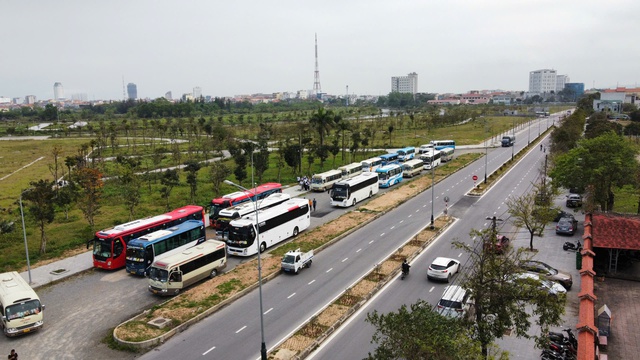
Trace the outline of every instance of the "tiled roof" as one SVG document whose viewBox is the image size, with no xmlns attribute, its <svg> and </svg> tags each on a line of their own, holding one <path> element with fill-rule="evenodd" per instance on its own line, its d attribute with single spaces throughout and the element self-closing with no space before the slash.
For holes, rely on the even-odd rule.
<svg viewBox="0 0 640 360">
<path fill-rule="evenodd" d="M 592 232 L 593 240 L 593 247 L 601 248 L 618 249 L 640 250 L 640 216 L 605 213 L 592 213 L 593 228 Z"/>
</svg>

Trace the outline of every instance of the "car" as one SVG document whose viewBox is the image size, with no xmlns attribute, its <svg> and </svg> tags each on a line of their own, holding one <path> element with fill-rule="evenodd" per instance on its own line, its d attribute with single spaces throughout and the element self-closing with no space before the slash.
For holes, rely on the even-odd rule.
<svg viewBox="0 0 640 360">
<path fill-rule="evenodd" d="M 578 207 L 582 206 L 582 196 L 578 194 L 569 194 L 568 196 L 567 194 L 566 205 L 568 207 Z"/>
<path fill-rule="evenodd" d="M 525 287 L 532 283 L 536 283 L 542 289 L 547 291 L 549 295 L 566 294 L 567 290 L 563 286 L 558 283 L 548 280 L 544 279 L 539 276 L 535 274 L 529 273 L 519 273 L 514 276 L 514 280 L 519 286 Z"/>
<path fill-rule="evenodd" d="M 471 299 L 469 291 L 462 287 L 457 285 L 448 285 L 445 289 L 442 296 L 437 305 L 437 309 L 441 315 L 454 318 L 463 318 L 470 319 L 473 315 L 474 309 L 473 304 L 473 300 Z"/>
<path fill-rule="evenodd" d="M 568 217 L 574 218 L 573 217 L 573 215 L 562 210 L 558 210 L 558 211 L 555 217 L 554 218 L 553 222 L 559 222 L 561 218 Z"/>
<path fill-rule="evenodd" d="M 565 272 L 560 271 L 545 263 L 540 261 L 534 260 L 527 260 L 520 263 L 520 267 L 528 272 L 537 274 L 537 275 L 548 280 L 554 281 L 562 285 L 567 291 L 571 289 L 572 285 L 572 275 Z"/>
<path fill-rule="evenodd" d="M 484 244 L 484 250 L 487 251 L 494 251 L 499 254 L 503 254 L 508 247 L 510 243 L 510 239 L 507 237 L 503 235 L 497 235 L 495 243 L 490 243 L 492 242 L 486 241 Z"/>
<path fill-rule="evenodd" d="M 458 273 L 460 265 L 459 261 L 454 259 L 443 257 L 437 257 L 428 268 L 427 277 L 430 280 L 444 280 L 449 282 L 454 275 Z"/>
<path fill-rule="evenodd" d="M 577 230 L 578 225 L 578 221 L 573 217 L 562 217 L 558 222 L 556 226 L 556 234 L 573 235 L 574 235 Z"/>
</svg>

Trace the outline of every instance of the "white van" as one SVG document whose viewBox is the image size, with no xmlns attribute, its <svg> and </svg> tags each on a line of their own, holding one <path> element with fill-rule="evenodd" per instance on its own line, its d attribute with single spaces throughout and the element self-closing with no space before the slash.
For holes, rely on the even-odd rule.
<svg viewBox="0 0 640 360">
<path fill-rule="evenodd" d="M 441 315 L 454 318 L 460 318 L 469 319 L 473 317 L 473 302 L 468 291 L 460 286 L 456 285 L 448 285 L 445 289 L 441 298 L 437 305 L 437 309 Z"/>
<path fill-rule="evenodd" d="M 43 313 L 45 306 L 41 304 L 39 297 L 24 279 L 16 272 L 0 273 L 0 310 L 2 317 L 1 323 L 5 335 L 11 337 L 20 335 L 38 330 L 43 326 Z"/>
<path fill-rule="evenodd" d="M 149 269 L 148 282 L 149 282 L 148 289 L 152 293 L 160 295 L 174 295 L 179 293 L 183 289 L 207 277 L 213 278 L 222 270 L 226 267 L 227 264 L 225 243 L 217 240 L 206 240 L 206 241 L 177 254 L 172 255 L 161 260 L 155 261 Z"/>
</svg>

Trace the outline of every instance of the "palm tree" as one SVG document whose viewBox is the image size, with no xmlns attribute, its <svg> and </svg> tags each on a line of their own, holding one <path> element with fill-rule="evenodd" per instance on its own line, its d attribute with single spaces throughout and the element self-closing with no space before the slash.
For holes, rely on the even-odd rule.
<svg viewBox="0 0 640 360">
<path fill-rule="evenodd" d="M 317 131 L 320 137 L 319 145 L 319 149 L 324 149 L 324 143 L 325 135 L 329 133 L 331 129 L 335 126 L 335 124 L 340 122 L 341 118 L 339 115 L 335 115 L 331 110 L 325 110 L 324 108 L 320 107 L 317 112 L 312 115 L 309 121 L 310 125 Z M 323 160 L 321 157 L 321 169 L 323 166 Z"/>
</svg>

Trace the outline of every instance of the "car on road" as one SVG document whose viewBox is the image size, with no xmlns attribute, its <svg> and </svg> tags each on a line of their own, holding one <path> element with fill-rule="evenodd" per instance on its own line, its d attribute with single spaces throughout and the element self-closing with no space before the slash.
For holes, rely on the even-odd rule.
<svg viewBox="0 0 640 360">
<path fill-rule="evenodd" d="M 558 211 L 555 217 L 554 218 L 553 222 L 557 222 L 562 218 L 567 217 L 571 217 L 571 218 L 575 217 L 573 215 L 562 210 L 558 210 Z"/>
<path fill-rule="evenodd" d="M 520 263 L 520 267 L 528 272 L 536 274 L 545 279 L 553 281 L 558 283 L 562 285 L 567 291 L 571 289 L 572 285 L 572 275 L 554 268 L 546 263 L 540 261 L 534 260 L 527 260 Z"/>
<path fill-rule="evenodd" d="M 572 216 L 570 217 L 564 217 L 559 220 L 556 226 L 556 234 L 573 235 L 574 235 L 577 230 L 578 225 L 578 221 Z"/>
<path fill-rule="evenodd" d="M 462 287 L 457 285 L 448 285 L 445 289 L 442 296 L 437 305 L 437 310 L 441 315 L 456 318 L 464 318 L 468 319 L 473 316 L 473 300 L 471 299 L 469 291 Z"/>
<path fill-rule="evenodd" d="M 566 294 L 567 290 L 563 286 L 558 283 L 542 278 L 536 274 L 529 273 L 525 272 L 526 273 L 515 274 L 514 279 L 515 283 L 525 288 L 534 284 L 543 290 L 547 291 L 549 295 L 557 296 L 559 294 Z"/>
<path fill-rule="evenodd" d="M 487 251 L 493 251 L 499 254 L 503 254 L 509 246 L 510 244 L 510 239 L 507 237 L 503 235 L 497 235 L 496 240 L 495 242 L 487 241 L 485 241 L 484 246 L 484 250 Z"/>
<path fill-rule="evenodd" d="M 582 206 L 582 196 L 578 194 L 569 194 L 568 196 L 567 194 L 566 205 L 568 207 L 578 207 Z"/>
<path fill-rule="evenodd" d="M 450 283 L 451 278 L 459 271 L 460 263 L 459 261 L 454 259 L 443 257 L 437 257 L 428 268 L 427 277 L 430 280 L 443 280 Z"/>
</svg>

